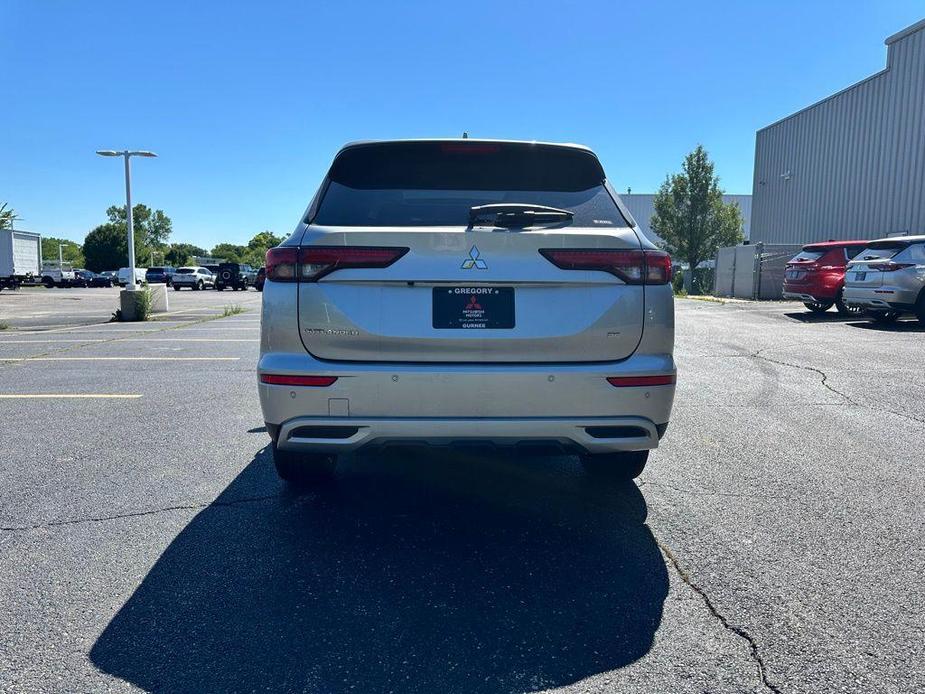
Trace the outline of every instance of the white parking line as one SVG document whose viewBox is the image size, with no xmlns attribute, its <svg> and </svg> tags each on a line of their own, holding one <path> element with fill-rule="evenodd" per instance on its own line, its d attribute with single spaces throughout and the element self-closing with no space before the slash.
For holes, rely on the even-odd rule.
<svg viewBox="0 0 925 694">
<path fill-rule="evenodd" d="M 138 399 L 143 396 L 140 394 L 75 394 L 67 393 L 65 394 L 57 393 L 55 394 L 0 394 L 0 399 Z"/>
<path fill-rule="evenodd" d="M 117 343 L 130 342 L 259 342 L 259 338 L 129 338 L 125 339 L 119 339 Z M 37 340 L 4 340 L 0 339 L 0 345 L 35 344 L 82 343 L 90 343 L 109 342 L 109 340 L 98 338 L 89 338 L 85 339 L 59 339 Z"/>
</svg>

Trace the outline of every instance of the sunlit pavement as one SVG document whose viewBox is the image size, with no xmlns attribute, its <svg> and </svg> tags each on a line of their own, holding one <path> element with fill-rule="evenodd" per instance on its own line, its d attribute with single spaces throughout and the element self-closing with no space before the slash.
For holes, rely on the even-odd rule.
<svg viewBox="0 0 925 694">
<path fill-rule="evenodd" d="M 609 692 L 915 692 L 925 690 L 923 668 L 923 452 L 925 448 L 925 333 L 912 321 L 884 330 L 832 316 L 808 317 L 794 305 L 678 302 L 679 391 L 669 432 L 637 484 L 607 486 L 586 477 L 575 460 L 410 450 L 348 459 L 331 486 L 302 496 L 288 491 L 273 475 L 255 387 L 260 294 L 169 292 L 173 310 L 192 309 L 159 324 L 75 324 L 70 300 L 42 298 L 44 316 L 4 318 L 8 293 L 0 294 L 0 318 L 14 326 L 0 333 L 0 475 L 0 691 L 107 691 L 520 692 L 545 690 Z M 102 294 L 78 305 L 99 316 Z M 232 302 L 246 312 L 217 319 Z"/>
</svg>

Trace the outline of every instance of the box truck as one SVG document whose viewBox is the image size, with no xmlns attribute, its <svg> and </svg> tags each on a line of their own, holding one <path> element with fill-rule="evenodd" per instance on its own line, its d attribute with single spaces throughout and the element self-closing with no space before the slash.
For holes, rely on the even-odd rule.
<svg viewBox="0 0 925 694">
<path fill-rule="evenodd" d="M 0 289 L 6 288 L 15 289 L 24 281 L 34 281 L 39 275 L 42 268 L 41 255 L 41 234 L 10 229 L 1 229 L 0 234 Z"/>
</svg>

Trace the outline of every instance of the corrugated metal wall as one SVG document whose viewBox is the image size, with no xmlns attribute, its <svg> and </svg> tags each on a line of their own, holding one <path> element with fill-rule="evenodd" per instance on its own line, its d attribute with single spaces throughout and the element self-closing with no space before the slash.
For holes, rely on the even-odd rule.
<svg viewBox="0 0 925 694">
<path fill-rule="evenodd" d="M 662 241 L 651 229 L 649 222 L 654 213 L 654 194 L 622 193 L 620 198 L 635 218 L 641 231 L 651 240 L 656 243 Z M 727 203 L 734 202 L 738 204 L 744 219 L 744 238 L 749 239 L 750 230 L 752 205 L 752 195 L 723 195 L 723 200 Z"/>
<path fill-rule="evenodd" d="M 886 69 L 855 85 L 757 132 L 751 240 L 772 243 L 805 243 L 828 239 L 868 239 L 899 233 L 925 233 L 925 20 L 887 39 L 888 53 Z"/>
</svg>

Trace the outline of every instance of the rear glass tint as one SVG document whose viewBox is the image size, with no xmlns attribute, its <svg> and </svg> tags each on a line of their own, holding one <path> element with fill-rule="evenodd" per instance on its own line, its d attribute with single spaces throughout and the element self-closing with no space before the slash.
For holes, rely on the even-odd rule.
<svg viewBox="0 0 925 694">
<path fill-rule="evenodd" d="M 193 274 L 196 270 L 192 268 L 181 268 L 177 270 L 177 274 Z"/>
<path fill-rule="evenodd" d="M 824 251 L 804 250 L 792 258 L 790 262 L 808 262 L 817 260 L 824 255 Z"/>
<path fill-rule="evenodd" d="M 869 260 L 886 259 L 891 258 L 906 247 L 909 244 L 898 242 L 880 242 L 869 246 L 856 256 L 855 260 Z"/>
<path fill-rule="evenodd" d="M 375 226 L 466 225 L 470 207 L 493 203 L 521 203 L 546 205 L 570 210 L 575 214 L 572 224 L 587 226 L 628 226 L 604 186 L 604 172 L 597 158 L 585 150 L 524 143 L 417 142 L 413 143 L 387 143 L 349 148 L 338 156 L 329 173 L 329 183 L 313 222 L 326 225 Z"/>
</svg>

